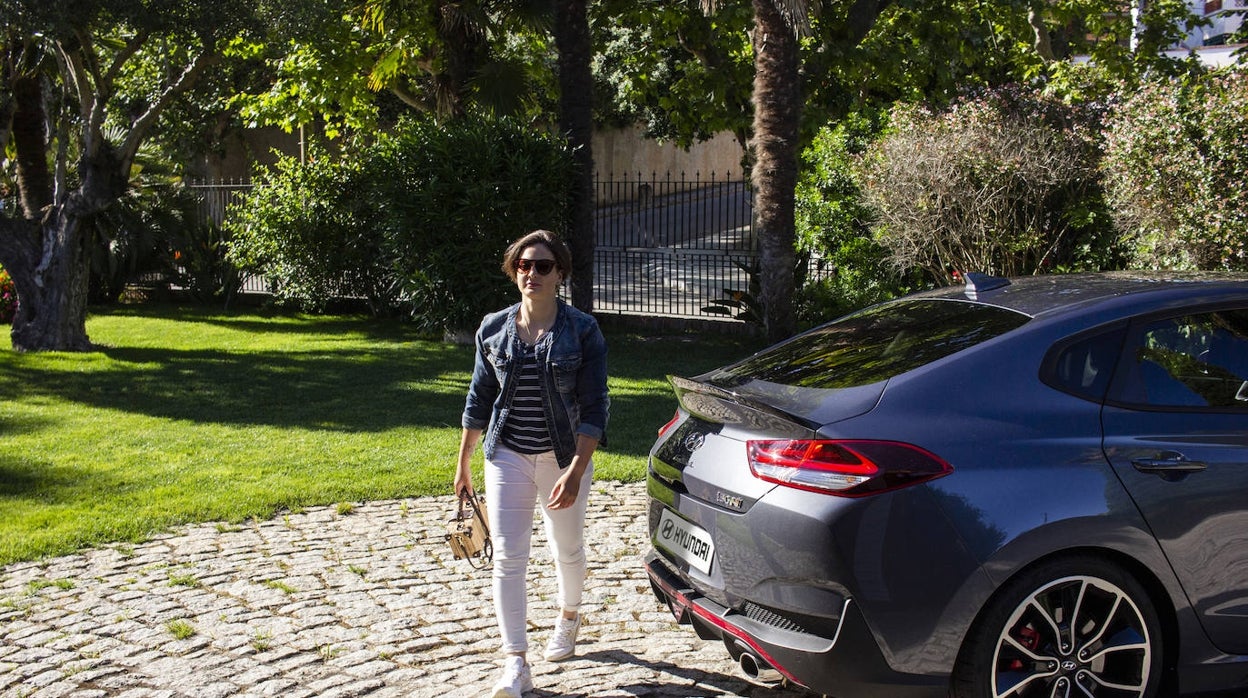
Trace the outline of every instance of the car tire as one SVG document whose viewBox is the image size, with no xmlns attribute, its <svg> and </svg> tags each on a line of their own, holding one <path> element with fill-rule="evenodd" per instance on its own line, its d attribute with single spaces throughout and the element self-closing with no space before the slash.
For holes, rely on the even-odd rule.
<svg viewBox="0 0 1248 698">
<path fill-rule="evenodd" d="M 1158 694 L 1163 664 L 1163 639 L 1157 611 L 1144 587 L 1122 568 L 1102 558 L 1083 555 L 1048 561 L 1028 570 L 1002 587 L 984 608 L 962 648 L 951 679 L 950 698 L 1031 698 L 1035 696 L 1112 696 L 1116 698 L 1152 698 Z"/>
</svg>

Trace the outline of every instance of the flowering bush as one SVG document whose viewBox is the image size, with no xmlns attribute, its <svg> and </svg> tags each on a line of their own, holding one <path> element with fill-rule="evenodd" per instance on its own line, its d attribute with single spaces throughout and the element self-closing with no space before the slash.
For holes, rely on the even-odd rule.
<svg viewBox="0 0 1248 698">
<path fill-rule="evenodd" d="M 9 324 L 12 322 L 17 308 L 17 297 L 15 288 L 11 278 L 6 270 L 0 267 L 0 323 Z"/>
<path fill-rule="evenodd" d="M 1179 268 L 1213 270 L 1248 270 L 1248 193 L 1242 183 L 1248 160 L 1248 73 L 1239 68 L 1150 83 L 1121 103 L 1110 117 L 1104 165 L 1107 197 L 1126 241 L 1132 247 L 1133 265 L 1144 268 Z"/>
</svg>

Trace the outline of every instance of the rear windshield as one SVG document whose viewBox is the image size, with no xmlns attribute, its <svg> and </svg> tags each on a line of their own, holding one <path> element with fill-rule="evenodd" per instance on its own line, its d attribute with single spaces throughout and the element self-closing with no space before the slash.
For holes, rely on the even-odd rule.
<svg viewBox="0 0 1248 698">
<path fill-rule="evenodd" d="M 755 380 L 797 387 L 842 389 L 875 383 L 914 369 L 1017 328 L 1029 320 L 1027 315 L 997 307 L 962 301 L 927 299 L 913 299 L 873 307 L 831 323 L 713 373 L 708 382 L 724 388 Z"/>
</svg>

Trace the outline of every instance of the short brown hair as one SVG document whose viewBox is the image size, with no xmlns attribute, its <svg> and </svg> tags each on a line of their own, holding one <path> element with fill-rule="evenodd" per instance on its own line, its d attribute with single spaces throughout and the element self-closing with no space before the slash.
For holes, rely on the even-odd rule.
<svg viewBox="0 0 1248 698">
<path fill-rule="evenodd" d="M 516 281 L 516 263 L 525 249 L 538 244 L 546 246 L 555 257 L 556 267 L 560 273 L 562 281 L 566 281 L 571 278 L 571 253 L 566 244 L 556 235 L 550 231 L 538 229 L 519 238 L 510 244 L 504 254 L 501 267 L 504 272 L 512 281 Z"/>
</svg>

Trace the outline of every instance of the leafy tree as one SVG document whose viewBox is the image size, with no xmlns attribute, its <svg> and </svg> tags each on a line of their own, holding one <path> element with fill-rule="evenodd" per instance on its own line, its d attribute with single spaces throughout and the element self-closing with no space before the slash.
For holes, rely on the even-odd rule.
<svg viewBox="0 0 1248 698">
<path fill-rule="evenodd" d="M 1240 68 L 1203 74 L 1199 72 L 1185 79 L 1155 80 L 1123 101 L 1110 116 L 1104 167 L 1108 197 L 1135 265 L 1152 268 L 1248 270 L 1248 193 L 1242 183 L 1248 168 L 1248 71 Z"/>
<path fill-rule="evenodd" d="M 270 89 L 240 99 L 247 116 L 268 123 L 279 123 L 289 131 L 318 117 L 330 124 L 331 137 L 348 130 L 369 135 L 378 112 L 367 91 L 381 91 L 396 96 L 405 107 L 449 122 L 482 114 L 526 117 L 534 120 L 557 121 L 561 134 L 572 143 L 578 164 L 577 186 L 569 192 L 566 236 L 574 256 L 572 303 L 586 310 L 592 308 L 593 271 L 592 188 L 592 43 L 585 0 L 562 0 L 554 4 L 519 0 L 437 0 L 414 3 L 403 0 L 368 0 L 342 14 L 342 21 L 325 25 L 332 40 L 301 39 L 276 60 L 279 78 Z M 268 48 L 259 44 L 251 48 L 259 56 Z M 549 94 L 558 94 L 557 105 L 548 100 Z M 548 36 L 554 34 L 553 52 Z"/>
<path fill-rule="evenodd" d="M 704 9 L 700 0 L 660 3 L 611 0 L 597 4 L 593 24 L 597 51 L 593 62 L 599 123 L 618 126 L 643 125 L 646 136 L 687 146 L 725 132 L 733 133 L 743 150 L 748 149 L 752 111 L 750 94 L 753 66 L 748 34 L 752 18 L 750 6 L 743 2 L 721 2 Z"/>
<path fill-rule="evenodd" d="M 271 75 L 239 86 L 231 104 L 250 125 L 277 125 L 289 133 L 311 124 L 321 125 L 329 139 L 368 137 L 380 126 L 391 128 L 402 114 L 418 113 L 452 121 L 473 112 L 534 118 L 555 113 L 555 103 L 546 96 L 556 92 L 546 30 L 551 21 L 550 9 L 539 3 L 474 0 L 469 2 L 385 0 L 334 0 L 301 8 L 297 3 L 270 39 L 232 44 L 232 54 L 267 68 Z"/>
<path fill-rule="evenodd" d="M 81 0 L 71 3 L 49 3 L 38 0 L 2 0 L 0 10 L 7 19 L 0 50 L 0 141 L 17 152 L 15 183 L 22 210 L 0 216 L 0 262 L 12 276 L 21 303 L 10 334 L 15 350 L 87 350 L 92 347 L 85 330 L 91 239 L 86 221 L 116 201 L 126 190 L 138 148 L 151 133 L 173 97 L 189 89 L 209 65 L 218 60 L 225 41 L 242 33 L 253 16 L 251 3 L 230 0 L 209 5 L 185 0 Z M 142 98 L 121 99 L 119 80 L 138 55 L 150 52 L 162 54 L 167 68 L 151 82 Z"/>
<path fill-rule="evenodd" d="M 423 112 L 453 118 L 463 117 L 474 103 L 492 113 L 514 115 L 529 112 L 540 103 L 540 93 L 535 87 L 545 66 L 541 59 L 545 44 L 533 35 L 549 26 L 552 8 L 541 4 L 516 0 L 434 0 L 417 4 L 402 0 L 366 0 L 359 9 L 359 23 L 369 32 L 371 43 L 381 51 L 368 76 L 372 88 L 391 90 L 407 104 Z"/>
<path fill-rule="evenodd" d="M 375 61 L 373 39 L 342 6 L 333 16 L 304 18 L 305 24 L 274 35 L 269 41 L 262 37 L 232 43 L 228 48 L 229 54 L 243 64 L 254 67 L 254 79 L 245 79 L 223 91 L 228 107 L 247 127 L 276 126 L 291 134 L 309 125 L 318 125 L 330 140 L 352 132 L 367 133 L 386 122 L 385 102 L 368 82 Z"/>
<path fill-rule="evenodd" d="M 1106 96 L 1120 85 L 1134 86 L 1146 75 L 1174 75 L 1184 72 L 1186 60 L 1167 55 L 1166 51 L 1184 40 L 1189 30 L 1204 22 L 1194 16 L 1187 0 L 1154 0 L 1126 5 L 1105 0 L 1059 0 L 1052 2 L 1029 0 L 1025 3 L 1027 28 L 1021 33 L 1016 26 L 1013 35 L 1031 41 L 1019 44 L 1020 78 L 1042 79 L 1054 84 L 1059 91 L 1074 90 L 1074 97 L 1086 99 Z M 1085 73 L 1099 76 L 1099 81 L 1089 81 Z M 1077 56 L 1086 56 L 1087 61 L 1072 61 Z"/>
</svg>

